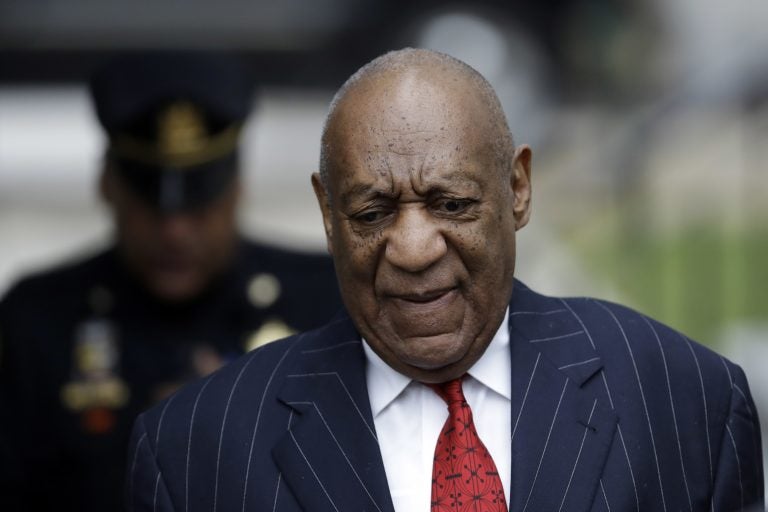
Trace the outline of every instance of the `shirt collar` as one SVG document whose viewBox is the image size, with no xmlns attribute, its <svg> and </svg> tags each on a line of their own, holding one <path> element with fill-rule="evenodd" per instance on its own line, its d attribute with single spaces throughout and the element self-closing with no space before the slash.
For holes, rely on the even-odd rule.
<svg viewBox="0 0 768 512">
<path fill-rule="evenodd" d="M 508 323 L 509 309 L 507 308 L 500 326 L 482 356 L 470 369 L 468 373 L 473 378 L 493 391 L 511 400 L 511 365 L 509 347 L 510 341 Z M 413 380 L 393 369 L 374 352 L 365 339 L 363 339 L 363 346 L 367 362 L 366 374 L 369 397 L 374 418 L 399 396 Z"/>
</svg>

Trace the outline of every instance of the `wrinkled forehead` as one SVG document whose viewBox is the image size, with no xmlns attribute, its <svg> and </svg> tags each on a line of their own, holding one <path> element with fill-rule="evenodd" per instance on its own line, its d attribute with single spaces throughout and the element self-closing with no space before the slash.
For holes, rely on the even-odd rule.
<svg viewBox="0 0 768 512">
<path fill-rule="evenodd" d="M 475 85 L 463 77 L 442 77 L 428 74 L 425 70 L 416 70 L 403 74 L 369 78 L 355 85 L 337 105 L 327 127 L 325 143 L 334 168 L 341 164 L 359 163 L 362 158 L 368 168 L 391 164 L 392 160 L 411 161 L 411 165 L 422 165 L 430 160 L 456 164 L 463 159 L 480 159 L 493 158 L 493 141 L 499 137 L 498 124 Z"/>
<path fill-rule="evenodd" d="M 414 69 L 409 71 L 380 76 L 367 77 L 351 87 L 337 106 L 334 116 L 330 121 L 333 128 L 353 130 L 346 135 L 362 135 L 371 130 L 382 132 L 440 130 L 465 131 L 472 126 L 474 131 L 492 124 L 491 116 L 476 86 L 466 78 L 454 75 L 443 76 L 431 73 L 426 69 Z M 361 132 L 360 128 L 368 128 Z"/>
</svg>

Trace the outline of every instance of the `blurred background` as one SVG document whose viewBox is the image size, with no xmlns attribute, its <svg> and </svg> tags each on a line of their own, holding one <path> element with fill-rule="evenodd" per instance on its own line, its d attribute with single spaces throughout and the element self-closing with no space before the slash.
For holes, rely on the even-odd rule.
<svg viewBox="0 0 768 512">
<path fill-rule="evenodd" d="M 491 81 L 504 104 L 516 141 L 530 144 L 534 151 L 534 211 L 532 223 L 520 233 L 518 276 L 537 290 L 555 294 L 594 295 L 628 304 L 723 352 L 745 368 L 764 419 L 768 419 L 768 37 L 768 4 L 763 0 L 675 0 L 524 0 L 456 2 L 421 0 L 234 0 L 204 1 L 41 0 L 34 2 L 0 0 L 0 295 L 19 276 L 89 251 L 108 241 L 110 223 L 95 188 L 104 143 L 84 87 L 90 72 L 110 54 L 140 49 L 211 48 L 236 51 L 253 69 L 260 87 L 244 139 L 244 167 L 247 192 L 241 218 L 246 234 L 300 251 L 324 250 L 324 235 L 308 176 L 317 168 L 320 134 L 327 105 L 335 89 L 360 65 L 388 50 L 410 45 L 442 50 L 470 63 Z"/>
</svg>

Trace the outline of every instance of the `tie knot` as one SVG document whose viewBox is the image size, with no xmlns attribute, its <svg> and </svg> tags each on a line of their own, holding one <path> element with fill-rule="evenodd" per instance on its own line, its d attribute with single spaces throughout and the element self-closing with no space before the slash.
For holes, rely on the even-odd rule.
<svg viewBox="0 0 768 512">
<path fill-rule="evenodd" d="M 462 378 L 460 378 L 437 384 L 431 384 L 430 387 L 446 402 L 449 407 L 452 405 L 464 403 L 465 399 L 462 387 Z"/>
</svg>

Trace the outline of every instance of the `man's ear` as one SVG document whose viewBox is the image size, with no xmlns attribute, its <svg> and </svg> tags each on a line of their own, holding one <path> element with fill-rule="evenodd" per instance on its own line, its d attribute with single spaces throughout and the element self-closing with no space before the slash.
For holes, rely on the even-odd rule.
<svg viewBox="0 0 768 512">
<path fill-rule="evenodd" d="M 527 145 L 520 145 L 516 149 L 513 157 L 511 179 L 511 183 L 514 200 L 513 209 L 516 231 L 522 228 L 529 222 L 531 207 L 531 179 L 532 149 Z"/>
<path fill-rule="evenodd" d="M 333 232 L 331 215 L 330 198 L 328 193 L 318 172 L 312 174 L 311 180 L 314 191 L 322 214 L 327 243 L 327 247 L 329 254 L 333 255 L 332 240 Z"/>
</svg>

